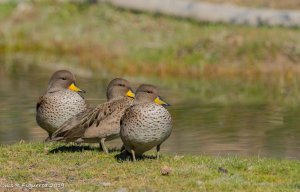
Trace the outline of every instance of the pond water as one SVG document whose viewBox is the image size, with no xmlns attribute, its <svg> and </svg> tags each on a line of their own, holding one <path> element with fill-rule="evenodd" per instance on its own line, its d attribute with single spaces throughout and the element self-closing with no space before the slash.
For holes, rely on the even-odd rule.
<svg viewBox="0 0 300 192">
<path fill-rule="evenodd" d="M 186 99 L 178 100 L 177 97 L 181 94 L 182 90 L 164 88 L 162 95 L 165 100 L 172 102 L 172 106 L 168 108 L 171 113 L 174 120 L 174 127 L 172 135 L 162 146 L 162 151 L 167 153 L 178 154 L 191 154 L 222 155 L 235 154 L 245 156 L 262 156 L 279 158 L 300 159 L 300 110 L 293 108 L 286 108 L 278 106 L 262 105 L 214 105 L 197 102 L 197 93 L 190 99 Z M 55 69 L 47 69 L 33 65 L 22 65 L 22 63 L 17 63 L 13 65 L 0 65 L 0 144 L 11 144 L 19 142 L 20 140 L 31 141 L 43 141 L 47 135 L 36 123 L 35 118 L 35 108 L 37 99 L 47 87 L 48 79 Z M 105 98 L 105 89 L 111 77 L 92 77 L 84 75 L 80 76 L 78 70 L 74 68 L 74 72 L 77 76 L 78 86 L 87 91 L 86 97 L 89 103 L 94 104 L 104 102 Z M 141 79 L 129 78 L 136 88 Z M 109 142 L 109 146 L 113 147 L 121 145 L 118 139 L 117 141 Z M 149 80 L 148 83 L 154 83 Z"/>
</svg>

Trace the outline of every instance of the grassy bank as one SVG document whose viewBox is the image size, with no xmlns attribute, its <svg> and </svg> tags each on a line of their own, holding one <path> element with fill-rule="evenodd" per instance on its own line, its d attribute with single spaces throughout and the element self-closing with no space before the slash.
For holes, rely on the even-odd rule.
<svg viewBox="0 0 300 192">
<path fill-rule="evenodd" d="M 170 90 L 179 88 L 184 95 L 177 98 L 191 99 L 186 94 L 197 95 L 196 99 L 207 103 L 228 104 L 242 103 L 247 104 L 257 103 L 280 104 L 292 106 L 298 105 L 300 100 L 300 39 L 300 29 L 274 28 L 263 27 L 256 28 L 241 26 L 201 23 L 148 13 L 139 13 L 118 9 L 103 3 L 94 4 L 84 3 L 60 3 L 56 1 L 26 1 L 26 3 L 0 3 L 0 62 L 8 66 L 16 61 L 18 69 L 24 63 L 43 65 L 54 65 L 63 63 L 73 67 L 75 72 L 77 68 L 83 68 L 91 70 L 95 76 L 101 76 L 109 73 L 112 77 L 121 76 L 131 77 L 140 82 L 139 77 L 148 78 L 143 82 L 159 83 Z"/>
<path fill-rule="evenodd" d="M 85 191 L 87 190 L 126 191 L 296 191 L 300 189 L 300 166 L 299 161 L 287 160 L 278 160 L 255 157 L 251 158 L 231 157 L 188 156 L 176 156 L 163 154 L 162 159 L 158 161 L 154 159 L 146 159 L 133 163 L 129 161 L 120 162 L 116 158 L 117 152 L 106 155 L 93 148 L 77 148 L 69 146 L 65 147 L 58 144 L 25 143 L 8 146 L 1 146 L 0 151 L 1 155 L 0 160 L 0 184 L 21 183 L 64 183 L 64 189 Z M 161 175 L 161 168 L 166 167 L 171 168 L 171 173 L 167 176 Z"/>
<path fill-rule="evenodd" d="M 300 60 L 299 43 L 300 45 L 299 29 L 271 28 L 264 27 L 258 28 L 253 28 L 245 26 L 233 26 L 198 23 L 164 16 L 145 13 L 137 13 L 117 9 L 107 4 L 67 3 L 38 3 L 0 4 L 1 9 L 0 18 L 1 33 L 0 54 L 23 52 L 37 54 L 42 52 L 62 56 L 75 56 L 79 64 L 97 69 L 103 68 L 114 74 L 132 74 L 170 76 L 175 75 L 188 78 L 197 78 L 204 77 L 208 78 L 244 76 L 244 78 L 263 78 L 263 74 L 274 75 L 282 75 L 288 79 L 291 75 L 298 74 L 300 69 L 297 64 Z"/>
</svg>

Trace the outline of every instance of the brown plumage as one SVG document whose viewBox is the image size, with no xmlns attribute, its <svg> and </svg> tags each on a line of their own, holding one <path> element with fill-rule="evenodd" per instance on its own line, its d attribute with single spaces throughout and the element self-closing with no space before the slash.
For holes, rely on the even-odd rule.
<svg viewBox="0 0 300 192">
<path fill-rule="evenodd" d="M 109 153 L 107 149 L 104 142 L 106 140 L 112 140 L 119 137 L 120 127 L 120 120 L 126 108 L 127 108 L 133 103 L 133 99 L 134 95 L 132 92 L 128 81 L 118 78 L 111 81 L 107 88 L 107 97 L 108 101 L 93 108 L 79 114 L 69 120 L 60 127 L 53 135 L 53 140 L 60 141 L 72 142 L 99 143 L 105 153 Z"/>
<path fill-rule="evenodd" d="M 160 146 L 170 135 L 172 130 L 172 121 L 170 113 L 162 105 L 166 106 L 168 104 L 160 99 L 157 88 L 155 86 L 149 85 L 144 84 L 139 87 L 136 92 L 136 97 L 133 105 L 127 109 L 121 119 L 121 123 L 120 136 L 124 144 L 125 148 L 128 152 L 132 154 L 134 162 L 136 160 L 135 156 L 141 156 L 145 152 L 156 146 L 157 152 L 157 158 L 159 158 L 159 154 Z"/>
<path fill-rule="evenodd" d="M 47 131 L 50 137 L 62 124 L 70 118 L 79 113 L 86 110 L 87 106 L 84 98 L 77 92 L 84 92 L 75 86 L 76 84 L 74 75 L 70 71 L 64 70 L 60 70 L 55 72 L 52 76 L 49 81 L 48 87 L 44 95 L 41 96 L 38 101 L 36 107 L 36 120 L 40 127 Z"/>
</svg>

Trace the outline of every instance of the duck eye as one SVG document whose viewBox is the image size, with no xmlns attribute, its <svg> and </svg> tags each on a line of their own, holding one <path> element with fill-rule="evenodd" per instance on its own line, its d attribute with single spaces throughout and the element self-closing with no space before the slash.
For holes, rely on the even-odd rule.
<svg viewBox="0 0 300 192">
<path fill-rule="evenodd" d="M 63 80 L 68 80 L 64 77 L 60 78 Z"/>
<path fill-rule="evenodd" d="M 147 91 L 147 93 L 152 94 L 152 91 Z"/>
<path fill-rule="evenodd" d="M 118 84 L 118 86 L 126 87 L 125 86 L 124 84 Z"/>
</svg>

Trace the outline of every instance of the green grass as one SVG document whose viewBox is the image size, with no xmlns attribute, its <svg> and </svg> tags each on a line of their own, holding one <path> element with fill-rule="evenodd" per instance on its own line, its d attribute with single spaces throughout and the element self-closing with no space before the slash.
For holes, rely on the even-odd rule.
<svg viewBox="0 0 300 192">
<path fill-rule="evenodd" d="M 300 61 L 299 48 L 300 40 L 299 35 L 300 29 L 287 29 L 278 27 L 270 28 L 266 27 L 256 28 L 251 27 L 201 23 L 146 13 L 136 13 L 129 11 L 117 9 L 107 4 L 63 3 L 28 3 L 28 9 L 21 9 L 19 5 L 12 9 L 12 5 L 0 4 L 6 11 L 0 14 L 3 19 L 0 23 L 2 27 L 2 40 L 0 44 L 0 53 L 23 52 L 34 54 L 44 52 L 58 56 L 72 56 L 77 58 L 77 62 L 81 65 L 98 69 L 103 67 L 111 73 L 124 74 L 132 74 L 168 76 L 178 75 L 189 78 L 214 77 L 226 76 L 227 77 L 244 76 L 244 78 L 252 78 L 259 77 L 267 73 L 283 75 L 290 73 L 290 69 L 299 69 L 294 64 Z"/>
<path fill-rule="evenodd" d="M 0 184 L 19 183 L 64 183 L 66 190 L 93 191 L 115 191 L 122 188 L 128 191 L 300 191 L 300 165 L 299 161 L 293 160 L 279 160 L 256 157 L 251 158 L 232 156 L 228 157 L 194 156 L 178 156 L 163 154 L 160 160 L 146 158 L 135 163 L 128 161 L 119 161 L 114 157 L 119 153 L 116 152 L 106 155 L 94 148 L 86 148 L 81 151 L 68 151 L 66 150 L 60 151 L 56 149 L 62 149 L 62 144 L 25 143 L 8 146 L 3 144 L 0 149 Z M 165 166 L 171 168 L 171 174 L 167 176 L 161 175 L 161 168 Z M 76 149 L 69 145 L 63 149 Z M 150 152 L 150 156 L 154 154 Z"/>
<path fill-rule="evenodd" d="M 204 23 L 148 13 L 140 13 L 119 9 L 104 3 L 93 4 L 85 3 L 60 3 L 56 1 L 27 1 L 25 8 L 15 3 L 0 3 L 0 62 L 10 69 L 15 69 L 11 66 L 16 59 L 18 68 L 20 67 L 19 63 L 26 64 L 51 65 L 58 63 L 62 63 L 75 69 L 82 68 L 92 70 L 95 76 L 107 74 L 112 77 L 121 76 L 130 77 L 152 83 L 159 82 L 165 87 L 174 87 L 184 90 L 178 99 L 192 99 L 189 95 L 197 96 L 197 99 L 208 103 L 227 104 L 234 104 L 239 103 L 250 104 L 254 103 L 281 104 L 291 106 L 299 105 L 300 97 L 300 65 L 300 29 L 295 28 L 267 27 L 254 27 Z"/>
</svg>

